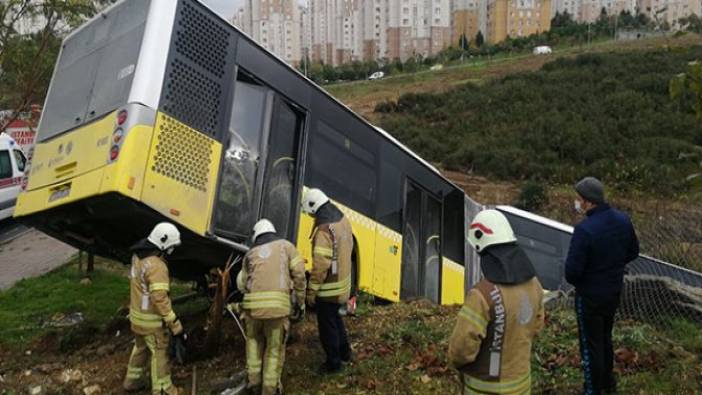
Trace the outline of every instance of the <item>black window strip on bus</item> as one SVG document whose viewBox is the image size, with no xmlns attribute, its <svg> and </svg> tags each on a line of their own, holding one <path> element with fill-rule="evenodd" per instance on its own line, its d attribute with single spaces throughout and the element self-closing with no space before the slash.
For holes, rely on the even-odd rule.
<svg viewBox="0 0 702 395">
<path fill-rule="evenodd" d="M 341 203 L 369 217 L 374 218 L 377 177 L 375 169 L 375 155 L 324 122 L 318 121 L 312 134 L 308 154 L 308 168 L 306 172 L 306 186 L 320 188 Z"/>
</svg>

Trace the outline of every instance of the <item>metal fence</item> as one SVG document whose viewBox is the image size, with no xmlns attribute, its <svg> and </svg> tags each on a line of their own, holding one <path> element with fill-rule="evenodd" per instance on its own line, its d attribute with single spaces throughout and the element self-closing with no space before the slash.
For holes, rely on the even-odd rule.
<svg viewBox="0 0 702 395">
<path fill-rule="evenodd" d="M 693 206 L 681 207 L 672 204 L 668 206 L 657 206 L 653 214 L 634 219 L 642 254 L 636 261 L 629 264 L 620 311 L 621 315 L 647 322 L 667 325 L 672 321 L 682 319 L 702 323 L 702 276 L 699 272 L 702 268 L 702 209 Z"/>
</svg>

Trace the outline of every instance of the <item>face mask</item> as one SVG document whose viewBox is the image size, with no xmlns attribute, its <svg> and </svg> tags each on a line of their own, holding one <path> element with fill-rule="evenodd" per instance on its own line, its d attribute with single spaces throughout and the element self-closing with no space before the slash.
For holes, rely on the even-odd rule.
<svg viewBox="0 0 702 395">
<path fill-rule="evenodd" d="M 574 207 L 576 212 L 580 214 L 582 214 L 586 211 L 583 208 L 580 200 L 575 200 L 574 203 Z"/>
</svg>

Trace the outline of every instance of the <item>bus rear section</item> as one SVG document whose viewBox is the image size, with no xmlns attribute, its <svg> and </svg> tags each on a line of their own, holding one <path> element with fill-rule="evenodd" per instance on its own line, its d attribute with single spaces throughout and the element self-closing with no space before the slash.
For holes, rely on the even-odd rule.
<svg viewBox="0 0 702 395">
<path fill-rule="evenodd" d="M 169 219 L 181 226 L 186 240 L 206 236 L 212 209 L 221 144 L 159 110 L 177 2 L 166 0 L 120 1 L 73 32 L 64 41 L 45 104 L 38 132 L 31 171 L 25 191 L 19 196 L 15 216 L 49 234 L 81 249 L 126 261 L 129 257 L 129 246 L 147 233 L 156 222 Z M 215 254 L 212 261 L 225 260 L 226 251 L 199 245 L 203 249 L 193 248 L 187 252 L 197 257 L 210 250 Z M 181 256 L 175 258 L 188 259 L 193 257 Z"/>
</svg>

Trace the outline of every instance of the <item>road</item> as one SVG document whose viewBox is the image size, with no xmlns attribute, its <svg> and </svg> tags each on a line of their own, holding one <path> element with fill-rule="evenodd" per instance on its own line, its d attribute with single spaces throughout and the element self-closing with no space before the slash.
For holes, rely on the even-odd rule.
<svg viewBox="0 0 702 395">
<path fill-rule="evenodd" d="M 77 250 L 34 229 L 28 228 L 13 221 L 0 221 L 0 291 L 9 288 L 19 280 L 38 276 L 48 272 L 62 265 L 78 252 Z"/>
<path fill-rule="evenodd" d="M 17 222 L 13 219 L 6 219 L 1 221 L 0 222 L 0 244 L 2 244 L 25 233 L 29 231 L 29 228 Z"/>
</svg>

